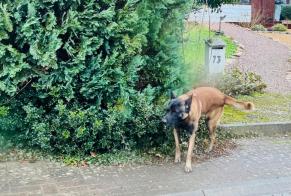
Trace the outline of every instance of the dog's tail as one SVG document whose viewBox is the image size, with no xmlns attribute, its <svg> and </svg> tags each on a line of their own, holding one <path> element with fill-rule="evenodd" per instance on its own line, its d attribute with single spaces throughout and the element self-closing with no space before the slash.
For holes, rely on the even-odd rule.
<svg viewBox="0 0 291 196">
<path fill-rule="evenodd" d="M 251 111 L 255 109 L 254 104 L 251 102 L 246 102 L 238 101 L 235 99 L 229 96 L 226 96 L 225 94 L 225 103 L 226 105 L 230 105 L 236 108 L 244 110 L 248 110 Z"/>
</svg>

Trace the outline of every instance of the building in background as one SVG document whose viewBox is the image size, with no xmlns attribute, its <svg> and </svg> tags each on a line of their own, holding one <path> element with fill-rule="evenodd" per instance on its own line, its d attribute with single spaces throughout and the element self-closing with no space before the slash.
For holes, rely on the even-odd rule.
<svg viewBox="0 0 291 196">
<path fill-rule="evenodd" d="M 286 25 L 285 21 L 280 21 L 282 7 L 287 6 L 291 6 L 291 0 L 240 0 L 238 4 L 226 4 L 222 5 L 219 12 L 214 12 L 208 9 L 200 9 L 196 11 L 189 14 L 188 21 L 193 22 L 203 23 L 208 22 L 209 18 L 211 23 L 219 23 L 221 17 L 225 17 L 224 18 L 223 22 L 240 23 L 265 24 L 265 26 L 270 27 L 279 21 Z M 290 22 L 290 28 L 291 26 L 291 20 Z"/>
</svg>

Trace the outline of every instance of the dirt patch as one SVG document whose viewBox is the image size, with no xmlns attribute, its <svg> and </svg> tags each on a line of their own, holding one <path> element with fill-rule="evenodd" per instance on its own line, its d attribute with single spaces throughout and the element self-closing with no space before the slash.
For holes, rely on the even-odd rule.
<svg viewBox="0 0 291 196">
<path fill-rule="evenodd" d="M 193 164 L 202 163 L 206 161 L 225 156 L 230 155 L 239 145 L 234 141 L 236 140 L 228 139 L 227 140 L 219 141 L 216 142 L 213 149 L 209 154 L 205 152 L 206 148 L 202 147 L 203 146 L 196 145 L 192 155 L 192 162 Z M 131 164 L 130 165 L 132 166 L 136 166 L 145 164 L 148 165 L 161 165 L 174 164 L 174 152 L 170 155 L 155 154 L 145 161 L 146 162 L 135 164 L 137 163 Z M 188 148 L 182 144 L 181 157 L 181 161 L 184 165 L 186 159 L 187 149 Z M 124 167 L 129 166 L 127 165 L 120 165 L 118 166 Z"/>
<path fill-rule="evenodd" d="M 214 149 L 209 153 L 202 153 L 196 152 L 193 158 L 195 162 L 203 162 L 210 159 L 215 158 L 222 156 L 229 155 L 233 150 L 237 148 L 237 144 L 232 140 L 224 140 L 226 141 L 219 142 L 215 145 Z"/>
<path fill-rule="evenodd" d="M 11 162 L 30 163 L 34 163 L 38 161 L 44 160 L 48 161 L 53 160 L 56 162 L 63 163 L 67 165 L 79 167 L 97 166 L 101 167 L 114 166 L 124 167 L 128 166 L 151 165 L 159 165 L 170 164 L 174 163 L 174 152 L 167 154 L 167 155 L 155 152 L 139 154 L 134 157 L 130 158 L 130 160 L 125 162 L 108 164 L 90 164 L 85 160 L 71 160 L 75 163 L 68 163 L 63 159 L 38 152 L 39 151 L 27 151 L 23 150 L 11 149 L 4 152 L 0 152 L 0 162 Z M 199 163 L 215 158 L 223 156 L 228 155 L 235 149 L 236 149 L 237 145 L 234 140 L 230 139 L 222 140 L 217 139 L 217 141 L 211 153 L 205 153 L 206 146 L 196 145 L 193 155 L 192 159 L 194 163 Z M 186 161 L 187 145 L 186 147 L 187 142 L 181 143 L 182 151 L 182 162 Z"/>
<path fill-rule="evenodd" d="M 281 43 L 285 45 L 290 49 L 291 49 L 291 34 L 279 33 L 274 32 L 270 33 L 271 32 L 265 33 L 260 32 L 259 34 L 272 39 L 273 40 Z M 288 31 L 291 33 L 291 30 Z"/>
</svg>

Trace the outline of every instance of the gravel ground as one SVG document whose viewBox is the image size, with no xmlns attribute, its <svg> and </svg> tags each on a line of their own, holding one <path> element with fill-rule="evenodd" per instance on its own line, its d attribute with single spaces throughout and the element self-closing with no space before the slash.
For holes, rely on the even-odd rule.
<svg viewBox="0 0 291 196">
<path fill-rule="evenodd" d="M 291 54 L 288 47 L 284 45 L 250 30 L 240 27 L 240 26 L 227 23 L 222 23 L 222 31 L 227 35 L 231 37 L 235 40 L 239 42 L 243 46 L 244 50 L 240 56 L 236 58 L 233 62 L 229 64 L 229 68 L 236 66 L 245 71 L 252 71 L 262 76 L 263 79 L 267 85 L 267 92 L 284 93 L 291 93 L 291 81 L 286 80 L 288 70 L 291 70 L 291 63 L 288 61 L 291 56 Z M 216 24 L 212 26 L 214 29 L 218 29 Z"/>
</svg>

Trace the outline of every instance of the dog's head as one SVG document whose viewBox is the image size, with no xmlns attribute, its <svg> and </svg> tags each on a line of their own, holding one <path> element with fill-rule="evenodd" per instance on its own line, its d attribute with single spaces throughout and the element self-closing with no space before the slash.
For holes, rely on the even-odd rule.
<svg viewBox="0 0 291 196">
<path fill-rule="evenodd" d="M 169 126 L 174 126 L 182 122 L 186 119 L 188 118 L 191 106 L 192 101 L 192 97 L 185 95 L 183 95 L 177 98 L 172 92 L 171 95 L 171 99 L 166 109 L 166 114 L 163 119 L 163 123 L 164 122 Z"/>
</svg>

